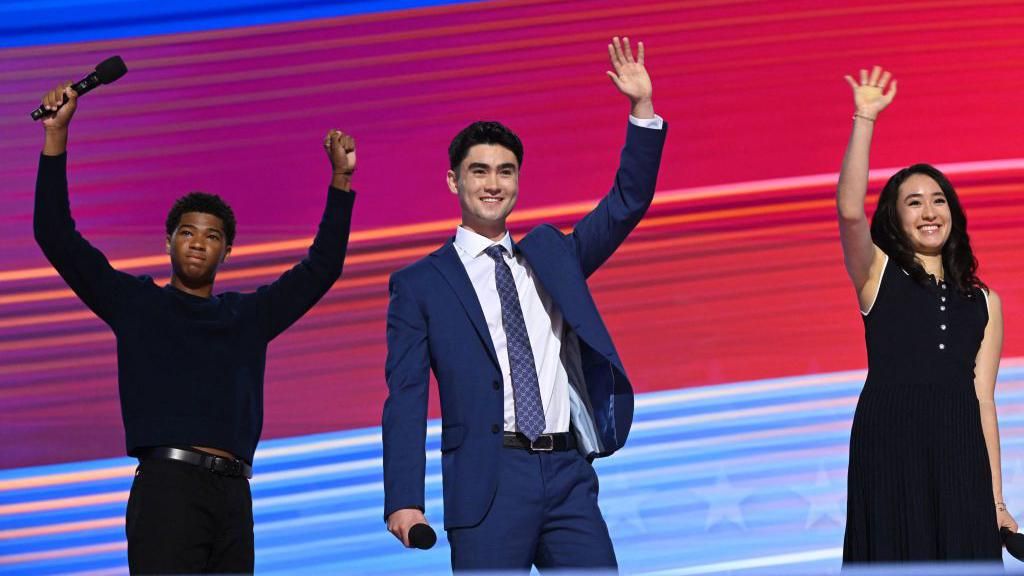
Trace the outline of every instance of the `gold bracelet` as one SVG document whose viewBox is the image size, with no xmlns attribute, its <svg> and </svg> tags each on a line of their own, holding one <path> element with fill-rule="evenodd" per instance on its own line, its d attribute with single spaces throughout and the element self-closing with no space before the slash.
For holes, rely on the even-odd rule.
<svg viewBox="0 0 1024 576">
<path fill-rule="evenodd" d="M 995 502 L 995 506 L 997 511 L 1000 512 L 1006 512 L 1007 510 L 1006 504 L 1003 502 Z"/>
<path fill-rule="evenodd" d="M 852 117 L 854 120 L 858 118 L 860 118 L 868 121 L 874 123 L 876 118 L 872 118 L 858 113 L 855 113 Z"/>
</svg>

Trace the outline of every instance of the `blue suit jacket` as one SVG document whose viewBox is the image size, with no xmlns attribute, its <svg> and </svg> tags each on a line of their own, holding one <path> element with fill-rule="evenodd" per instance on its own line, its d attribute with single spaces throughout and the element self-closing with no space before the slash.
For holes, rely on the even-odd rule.
<svg viewBox="0 0 1024 576">
<path fill-rule="evenodd" d="M 489 507 L 497 486 L 504 417 L 502 377 L 481 306 L 451 240 L 437 251 L 392 275 L 387 323 L 386 379 L 389 390 L 383 413 L 385 517 L 399 508 L 424 508 L 425 442 L 430 370 L 438 381 L 442 416 L 442 463 L 445 529 L 477 525 Z M 573 383 L 572 427 L 587 457 L 607 456 L 625 444 L 633 416 L 633 390 L 585 280 L 607 260 L 642 218 L 652 200 L 667 126 L 657 130 L 629 125 L 613 187 L 606 197 L 566 235 L 552 225 L 539 225 L 516 244 L 555 306 L 562 311 L 566 332 L 576 334 L 583 383 Z"/>
</svg>

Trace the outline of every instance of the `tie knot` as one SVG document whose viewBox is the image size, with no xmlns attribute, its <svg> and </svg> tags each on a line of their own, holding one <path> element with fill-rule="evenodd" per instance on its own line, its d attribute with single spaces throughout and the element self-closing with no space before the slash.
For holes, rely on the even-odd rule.
<svg viewBox="0 0 1024 576">
<path fill-rule="evenodd" d="M 503 257 L 505 252 L 505 247 L 499 244 L 497 244 L 489 247 L 484 251 L 490 258 L 499 263 L 503 261 Z"/>
</svg>

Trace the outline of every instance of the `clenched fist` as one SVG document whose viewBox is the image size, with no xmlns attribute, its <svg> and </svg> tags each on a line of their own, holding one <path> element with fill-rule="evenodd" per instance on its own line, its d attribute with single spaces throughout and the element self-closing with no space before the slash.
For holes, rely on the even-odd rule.
<svg viewBox="0 0 1024 576">
<path fill-rule="evenodd" d="M 332 186 L 341 190 L 349 191 L 351 178 L 356 168 L 356 160 L 355 141 L 353 137 L 338 130 L 331 129 L 326 135 L 323 142 L 326 153 L 332 165 Z"/>
<path fill-rule="evenodd" d="M 77 100 L 78 94 L 70 88 L 72 82 L 68 81 L 57 86 L 43 96 L 41 103 L 48 115 L 43 118 L 42 123 L 45 130 L 59 130 L 67 128 L 77 107 Z"/>
</svg>

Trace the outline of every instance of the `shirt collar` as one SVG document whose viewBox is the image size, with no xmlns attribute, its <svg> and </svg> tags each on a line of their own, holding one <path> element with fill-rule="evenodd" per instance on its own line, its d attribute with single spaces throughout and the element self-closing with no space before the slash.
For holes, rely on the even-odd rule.
<svg viewBox="0 0 1024 576">
<path fill-rule="evenodd" d="M 514 245 L 508 230 L 501 239 L 496 242 L 491 240 L 464 227 L 458 226 L 456 232 L 454 243 L 457 248 L 467 254 L 475 258 L 481 255 L 488 248 L 493 245 L 498 244 L 502 245 L 505 249 L 507 254 L 514 254 Z"/>
</svg>

